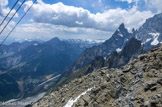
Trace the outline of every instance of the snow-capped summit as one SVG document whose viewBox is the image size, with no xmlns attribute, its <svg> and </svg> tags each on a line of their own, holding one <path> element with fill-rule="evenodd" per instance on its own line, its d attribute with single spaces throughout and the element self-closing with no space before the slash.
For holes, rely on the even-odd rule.
<svg viewBox="0 0 162 107">
<path fill-rule="evenodd" d="M 104 42 L 106 40 L 102 39 L 98 39 L 94 40 L 90 39 L 67 39 L 63 41 L 66 41 L 74 43 L 81 43 L 94 44 L 100 44 Z"/>
</svg>

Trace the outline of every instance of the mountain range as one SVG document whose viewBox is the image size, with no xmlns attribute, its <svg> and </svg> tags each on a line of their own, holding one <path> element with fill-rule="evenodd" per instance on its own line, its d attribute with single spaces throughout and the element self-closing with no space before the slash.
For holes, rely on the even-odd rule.
<svg viewBox="0 0 162 107">
<path fill-rule="evenodd" d="M 0 62 L 0 72 L 1 80 L 0 82 L 4 85 L 0 85 L 1 89 L 2 89 L 0 94 L 0 100 L 6 100 L 11 98 L 15 96 L 18 97 L 22 95 L 27 95 L 35 93 L 39 91 L 40 90 L 42 91 L 47 89 L 54 83 L 49 83 L 49 85 L 36 87 L 40 84 L 46 81 L 51 78 L 56 76 L 62 73 L 65 69 L 69 67 L 76 58 L 87 48 L 92 46 L 93 45 L 97 45 L 97 43 L 90 43 L 86 41 L 84 41 L 70 42 L 73 40 L 66 40 L 62 41 L 57 38 L 54 38 L 46 42 L 42 43 L 41 43 L 34 41 L 29 42 L 29 41 L 24 42 L 20 43 L 13 43 L 9 45 L 3 45 L 1 48 L 0 55 L 1 53 Z M 10 87 L 14 87 L 16 89 L 8 88 Z M 6 90 L 2 90 L 5 88 L 6 88 Z"/>
<path fill-rule="evenodd" d="M 137 59 L 139 55 L 145 53 L 149 50 L 154 48 L 160 46 L 162 42 L 162 13 L 156 15 L 151 18 L 147 19 L 145 23 L 137 30 L 132 30 L 131 34 L 125 27 L 124 23 L 122 23 L 109 39 L 103 42 L 97 42 L 77 40 L 61 40 L 57 38 L 54 38 L 46 42 L 41 43 L 36 41 L 17 43 L 13 43 L 9 45 L 3 45 L 0 51 L 0 83 L 3 85 L 0 85 L 0 100 L 7 100 L 11 98 L 17 98 L 30 96 L 37 93 L 44 91 L 50 90 L 47 95 L 52 93 L 56 94 L 56 97 L 61 98 L 58 94 L 63 95 L 61 92 L 65 92 L 65 97 L 68 98 L 63 100 L 58 99 L 54 101 L 56 105 L 57 106 L 65 104 L 69 98 L 69 94 L 66 94 L 66 85 L 64 84 L 73 84 L 68 86 L 74 87 L 74 91 L 81 86 L 79 84 L 86 86 L 77 92 L 86 91 L 83 89 L 92 90 L 90 89 L 94 87 L 87 87 L 88 84 L 93 85 L 93 76 L 95 84 L 102 84 L 99 78 L 103 76 L 102 75 L 98 77 L 100 71 L 108 72 L 103 74 L 104 80 L 106 75 L 109 75 L 109 72 L 114 72 L 118 70 L 113 70 L 116 68 L 121 68 L 120 71 L 126 72 L 130 70 L 130 66 L 126 66 L 127 68 L 122 67 L 128 64 L 135 59 Z M 116 94 L 119 99 L 118 90 L 112 95 L 110 95 L 114 101 Z M 136 66 L 136 61 L 134 61 L 135 67 L 132 69 L 138 69 L 138 66 Z M 119 73 L 117 72 L 117 76 L 124 75 L 123 73 Z M 115 78 L 111 82 L 117 81 L 117 78 L 113 77 Z M 41 100 L 40 105 L 45 103 Z M 87 85 L 81 84 L 86 82 L 87 81 Z M 90 75 L 90 80 L 86 78 Z M 90 100 L 91 101 L 95 100 L 92 97 Z M 119 86 L 116 83 L 114 87 Z M 45 102 L 54 100 L 45 100 Z M 59 88 L 63 87 L 60 92 Z M 112 77 L 116 75 L 112 73 Z M 76 107 L 81 103 L 77 103 Z M 59 90 L 58 93 L 54 91 Z M 142 62 L 142 64 L 148 64 Z M 113 92 L 113 89 L 109 90 Z M 84 101 L 80 100 L 80 101 L 85 103 Z M 83 103 L 80 104 L 83 106 Z M 86 79 L 84 82 L 84 78 Z M 96 87 L 100 87 L 100 85 Z M 101 97 L 103 97 L 101 93 Z M 158 56 L 159 59 L 159 53 Z M 94 77 L 97 76 L 97 78 Z"/>
</svg>

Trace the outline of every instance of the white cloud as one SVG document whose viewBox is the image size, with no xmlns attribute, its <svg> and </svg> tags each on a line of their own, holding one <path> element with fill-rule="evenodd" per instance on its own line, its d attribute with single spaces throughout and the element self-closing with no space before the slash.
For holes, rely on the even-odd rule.
<svg viewBox="0 0 162 107">
<path fill-rule="evenodd" d="M 11 8 L 7 7 L 8 3 L 8 0 L 0 0 L 0 20 L 1 22 L 2 16 L 4 16 L 11 10 L 9 9 Z M 10 16 L 14 14 L 12 13 L 15 13 L 15 10 L 12 11 Z M 18 17 L 18 14 L 16 14 L 15 17 Z"/>
<path fill-rule="evenodd" d="M 111 32 L 115 30 L 121 23 L 125 23 L 127 27 L 132 28 L 134 27 L 137 28 L 144 23 L 145 20 L 153 15 L 153 13 L 149 11 L 138 11 L 136 7 L 137 6 L 135 6 L 128 10 L 120 8 L 112 9 L 105 10 L 104 12 L 95 14 L 90 12 L 90 11 L 85 9 L 72 6 L 68 6 L 63 4 L 63 3 L 50 4 L 46 4 L 40 0 L 39 0 L 38 4 L 35 4 L 32 9 L 31 11 L 34 16 L 33 20 L 34 22 L 43 23 L 48 23 L 56 25 L 61 25 L 69 27 L 76 27 L 87 28 L 91 28 L 104 31 L 109 31 Z M 26 7 L 25 9 L 31 5 L 32 1 L 28 1 L 30 2 L 26 2 Z"/>
<path fill-rule="evenodd" d="M 9 8 L 6 8 L 7 4 L 8 4 L 8 0 L 0 0 L 0 16 L 2 16 L 6 14 L 7 12 L 8 10 L 9 12 Z"/>
<path fill-rule="evenodd" d="M 101 4 L 102 4 L 102 0 L 98 0 L 98 3 Z"/>
<path fill-rule="evenodd" d="M 62 39 L 90 39 L 94 40 L 99 39 L 108 39 L 111 35 L 112 33 L 110 32 L 102 31 L 94 29 L 83 28 L 73 27 L 68 27 L 60 25 L 54 25 L 42 23 L 33 23 L 29 24 L 22 24 L 17 27 L 12 34 L 9 39 L 16 39 L 15 38 L 20 40 L 29 39 L 36 39 L 45 41 L 50 39 L 54 37 L 58 37 Z M 11 40 L 7 40 L 9 41 Z"/>
<path fill-rule="evenodd" d="M 119 1 L 131 3 L 134 1 L 132 0 L 117 0 Z"/>
<path fill-rule="evenodd" d="M 74 23 L 81 25 L 84 23 L 82 22 L 77 21 Z"/>
<path fill-rule="evenodd" d="M 4 16 L 6 16 L 10 10 L 10 9 L 11 8 L 7 7 L 8 3 L 8 0 L 0 0 L 0 24 L 4 18 Z M 15 22 L 13 21 L 11 21 L 4 31 L 2 33 L 0 36 L 0 39 L 3 39 L 13 27 L 15 24 Z M 5 20 L 4 22 L 0 27 L 0 32 L 6 24 L 7 23 Z M 11 17 L 15 12 L 15 10 L 13 9 L 10 14 L 9 17 Z M 15 17 L 18 17 L 18 14 L 16 13 Z"/>
<path fill-rule="evenodd" d="M 1 0 L 0 3 L 0 4 L 2 7 L 8 5 L 8 0 Z"/>
<path fill-rule="evenodd" d="M 0 24 L 4 18 L 4 16 L 6 16 L 10 10 L 10 8 L 6 6 L 8 6 L 8 0 L 0 0 Z M 6 28 L 2 33 L 0 36 L 1 41 L 2 40 L 6 37 L 9 32 L 9 30 L 10 32 L 13 27 L 14 27 L 15 23 L 15 22 L 11 20 L 11 21 Z M 3 21 L 5 22 L 0 26 L 0 32 L 2 30 L 7 23 L 7 21 Z M 14 11 L 13 9 L 9 16 L 10 17 L 15 13 L 15 9 Z M 18 14 L 16 13 L 15 17 L 18 17 Z"/>
<path fill-rule="evenodd" d="M 154 9 L 159 13 L 161 13 L 162 11 L 162 0 L 148 0 L 150 1 L 145 0 L 146 5 L 150 8 Z"/>
<path fill-rule="evenodd" d="M 148 10 L 152 9 L 156 10 L 157 13 L 161 13 L 162 11 L 162 5 L 161 7 L 162 3 L 162 0 L 142 0 L 144 1 L 140 0 L 115 0 L 117 1 L 128 2 L 129 4 L 132 3 L 136 3 L 134 4 L 140 8 L 143 7 L 145 7 L 146 11 L 148 8 Z"/>
<path fill-rule="evenodd" d="M 138 4 L 138 2 L 141 0 L 117 0 L 115 1 L 127 2 L 128 4 L 135 3 L 136 7 Z M 146 0 L 146 1 L 147 1 L 148 0 Z"/>
</svg>

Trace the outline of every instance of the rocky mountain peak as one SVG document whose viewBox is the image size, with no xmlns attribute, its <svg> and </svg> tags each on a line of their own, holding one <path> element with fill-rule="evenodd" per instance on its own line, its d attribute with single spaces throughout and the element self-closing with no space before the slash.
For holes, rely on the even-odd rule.
<svg viewBox="0 0 162 107">
<path fill-rule="evenodd" d="M 48 42 L 52 42 L 50 43 L 55 42 L 60 42 L 60 39 L 58 37 L 54 37 L 54 38 L 48 41 Z"/>
<path fill-rule="evenodd" d="M 124 23 L 123 23 L 121 24 L 120 24 L 119 28 L 120 30 L 125 29 L 126 29 Z"/>
<path fill-rule="evenodd" d="M 60 40 L 58 37 L 55 37 L 50 40 L 46 42 L 46 44 L 51 46 L 54 47 L 59 46 L 57 47 L 65 46 L 69 45 L 69 44 L 65 42 Z"/>
<path fill-rule="evenodd" d="M 113 37 L 117 38 L 122 37 L 126 37 L 131 34 L 128 32 L 128 31 L 125 27 L 124 23 L 123 22 L 112 36 Z"/>
</svg>

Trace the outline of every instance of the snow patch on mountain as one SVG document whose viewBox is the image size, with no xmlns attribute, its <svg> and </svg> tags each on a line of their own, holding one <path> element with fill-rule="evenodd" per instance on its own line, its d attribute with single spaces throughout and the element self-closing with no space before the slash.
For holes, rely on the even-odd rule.
<svg viewBox="0 0 162 107">
<path fill-rule="evenodd" d="M 161 34 L 159 33 L 149 33 L 149 35 L 151 35 L 155 37 L 159 36 Z"/>
<path fill-rule="evenodd" d="M 152 38 L 148 38 L 145 42 L 146 43 L 150 41 L 151 39 Z"/>
<path fill-rule="evenodd" d="M 37 43 L 32 44 L 35 46 L 36 46 L 39 44 Z"/>
<path fill-rule="evenodd" d="M 69 41 L 79 43 L 79 42 L 82 43 L 82 42 L 92 44 L 98 43 L 99 44 L 105 42 L 105 40 L 103 39 L 98 39 L 94 40 L 88 39 L 68 39 L 63 41 Z"/>
<path fill-rule="evenodd" d="M 158 37 L 156 37 L 151 43 L 151 45 L 158 45 L 159 44 Z"/>
<path fill-rule="evenodd" d="M 148 34 L 153 36 L 153 42 L 152 40 L 151 45 L 156 46 L 154 45 L 158 45 L 160 42 L 159 43 L 158 38 L 160 34 L 161 33 L 150 33 Z"/>
<path fill-rule="evenodd" d="M 101 43 L 105 42 L 105 40 L 99 39 L 97 40 L 93 40 L 97 43 Z"/>
<path fill-rule="evenodd" d="M 119 31 L 121 30 L 117 29 L 118 33 L 119 36 L 122 37 L 123 37 L 123 34 Z"/>
<path fill-rule="evenodd" d="M 118 34 L 120 35 L 118 36 L 123 37 L 123 34 L 121 33 Z"/>
<path fill-rule="evenodd" d="M 116 50 L 117 54 L 118 53 L 122 51 L 122 49 L 118 48 Z"/>
<path fill-rule="evenodd" d="M 74 99 L 71 98 L 64 107 L 72 107 L 72 106 L 76 101 L 77 103 L 77 101 L 80 97 L 84 95 L 88 92 L 92 90 L 94 88 L 90 88 L 80 94 L 79 96 Z"/>
<path fill-rule="evenodd" d="M 142 45 L 147 43 L 152 40 L 152 38 L 148 38 L 148 39 L 145 40 L 147 41 L 142 42 Z"/>
</svg>

